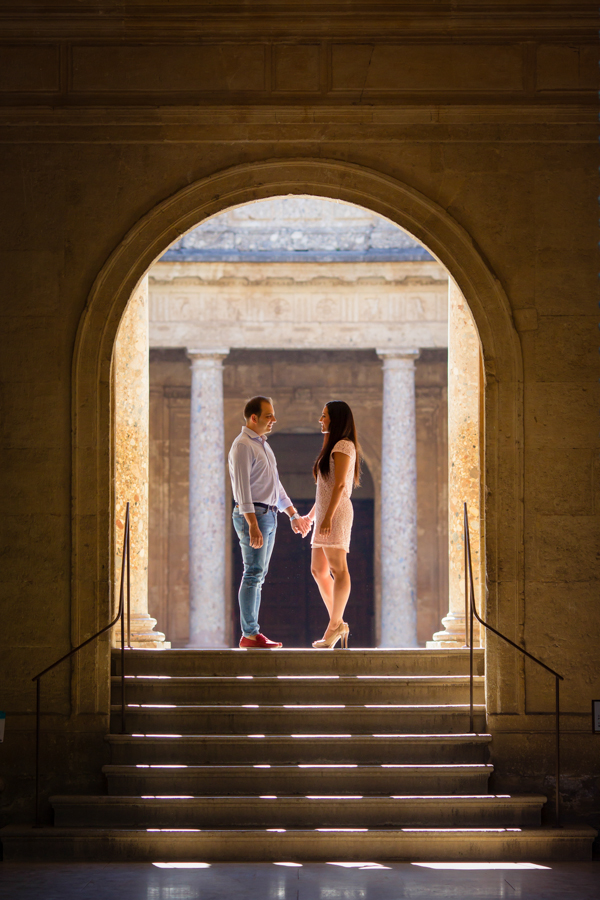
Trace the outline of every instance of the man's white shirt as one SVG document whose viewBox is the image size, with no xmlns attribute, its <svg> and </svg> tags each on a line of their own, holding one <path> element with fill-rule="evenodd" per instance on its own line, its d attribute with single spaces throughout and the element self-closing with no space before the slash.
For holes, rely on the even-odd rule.
<svg viewBox="0 0 600 900">
<path fill-rule="evenodd" d="M 254 513 L 254 502 L 276 507 L 281 511 L 293 505 L 279 479 L 275 456 L 265 439 L 259 436 L 252 430 L 243 425 L 240 433 L 234 441 L 229 452 L 228 461 L 234 499 L 241 513 Z"/>
</svg>

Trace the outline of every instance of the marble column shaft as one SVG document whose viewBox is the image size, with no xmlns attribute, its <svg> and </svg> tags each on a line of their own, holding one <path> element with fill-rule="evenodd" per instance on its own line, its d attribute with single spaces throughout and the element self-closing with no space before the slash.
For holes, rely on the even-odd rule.
<svg viewBox="0 0 600 900">
<path fill-rule="evenodd" d="M 188 350 L 192 368 L 190 445 L 189 564 L 190 601 L 189 647 L 226 647 L 225 546 L 226 539 L 224 425 L 222 362 L 229 350 Z"/>
<path fill-rule="evenodd" d="M 417 349 L 377 350 L 383 361 L 382 471 L 381 482 L 381 647 L 417 647 L 417 521 L 415 375 L 414 364 L 419 354 Z"/>
<path fill-rule="evenodd" d="M 148 484 L 149 462 L 149 361 L 148 338 L 148 280 L 146 276 L 132 296 L 123 315 L 116 340 L 114 364 L 115 440 L 115 507 L 116 523 L 115 572 L 115 599 L 118 604 L 126 505 L 129 500 L 130 508 L 131 598 L 131 628 L 132 646 L 159 649 L 167 647 L 164 634 L 154 631 L 157 621 L 148 614 Z M 120 633 L 116 637 L 120 644 Z"/>
<path fill-rule="evenodd" d="M 463 529 L 463 502 L 468 505 L 475 598 L 480 610 L 480 536 L 480 494 L 481 488 L 480 447 L 481 357 L 479 337 L 470 309 L 458 286 L 450 278 L 449 286 L 448 423 L 449 467 L 448 501 L 449 529 L 449 614 L 441 620 L 444 630 L 434 634 L 430 647 L 462 647 L 465 642 L 465 575 Z M 476 644 L 479 639 L 479 625 L 474 621 L 474 633 Z"/>
</svg>

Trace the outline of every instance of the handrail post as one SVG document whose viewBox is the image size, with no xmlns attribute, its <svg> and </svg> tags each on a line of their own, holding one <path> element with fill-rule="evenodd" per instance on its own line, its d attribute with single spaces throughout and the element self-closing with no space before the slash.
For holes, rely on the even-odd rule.
<svg viewBox="0 0 600 900">
<path fill-rule="evenodd" d="M 555 675 L 555 738 L 556 742 L 555 753 L 555 779 L 556 783 L 555 794 L 555 827 L 561 828 L 560 805 L 560 680 L 558 675 Z"/>
<path fill-rule="evenodd" d="M 40 701 L 41 697 L 40 678 L 36 678 L 36 737 L 35 760 L 35 827 L 41 827 L 39 803 L 39 768 L 40 746 Z"/>
<path fill-rule="evenodd" d="M 465 648 L 469 648 L 468 622 L 469 610 L 469 594 L 468 571 L 467 546 L 467 536 L 464 515 L 463 517 L 463 545 L 464 567 L 464 576 L 465 588 L 464 592 L 465 610 Z"/>
<path fill-rule="evenodd" d="M 121 569 L 120 590 L 119 608 L 121 615 L 121 728 L 121 733 L 126 734 L 126 693 L 125 670 L 125 626 L 124 603 L 124 587 L 125 567 L 127 563 L 127 606 L 128 624 L 127 628 L 128 636 L 128 645 L 130 646 L 129 622 L 130 602 L 130 576 L 129 557 L 130 535 L 130 508 L 128 501 L 126 509 L 123 550 Z"/>
<path fill-rule="evenodd" d="M 131 649 L 131 575 L 130 552 L 130 538 L 129 515 L 128 515 L 126 544 L 127 552 L 127 643 L 128 649 Z M 126 512 L 129 513 L 129 508 Z"/>
<path fill-rule="evenodd" d="M 474 660 L 473 637 L 473 599 L 474 593 L 472 579 L 472 568 L 470 564 L 470 539 L 468 525 L 468 519 L 466 503 L 464 503 L 463 534 L 465 569 L 464 573 L 465 587 L 465 637 L 466 645 L 469 649 L 469 707 L 470 733 L 475 733 L 474 722 Z"/>
</svg>

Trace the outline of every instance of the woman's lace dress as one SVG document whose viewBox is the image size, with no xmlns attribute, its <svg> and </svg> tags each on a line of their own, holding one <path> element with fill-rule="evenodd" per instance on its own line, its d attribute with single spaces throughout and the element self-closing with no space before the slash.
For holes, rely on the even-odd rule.
<svg viewBox="0 0 600 900">
<path fill-rule="evenodd" d="M 353 520 L 353 510 L 351 496 L 354 478 L 354 470 L 356 451 L 354 444 L 348 440 L 340 440 L 333 447 L 330 458 L 330 471 L 326 477 L 319 470 L 317 478 L 315 512 L 315 517 L 312 538 L 312 547 L 327 547 L 341 549 L 349 551 L 351 532 Z M 343 493 L 338 506 L 332 520 L 332 530 L 327 536 L 319 533 L 320 526 L 329 506 L 335 482 L 335 464 L 333 454 L 337 452 L 343 453 L 351 457 L 351 463 L 347 474 Z"/>
</svg>

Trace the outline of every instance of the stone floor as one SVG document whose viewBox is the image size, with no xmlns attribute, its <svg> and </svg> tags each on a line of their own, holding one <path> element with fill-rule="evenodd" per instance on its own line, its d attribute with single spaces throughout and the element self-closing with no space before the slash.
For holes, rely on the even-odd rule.
<svg viewBox="0 0 600 900">
<path fill-rule="evenodd" d="M 129 900 L 301 900 L 385 900 L 455 898 L 459 900 L 564 900 L 598 900 L 600 896 L 600 863 L 560 863 L 535 866 L 530 863 L 440 863 L 418 864 L 402 863 L 383 865 L 371 862 L 339 863 L 308 864 L 181 864 L 187 868 L 173 868 L 178 864 L 42 864 L 0 863 L 0 896 L 5 900 L 114 900 L 125 896 Z"/>
</svg>

